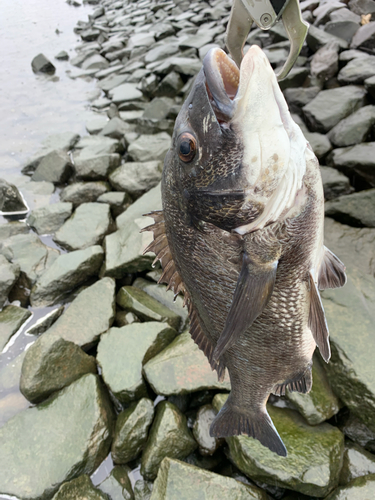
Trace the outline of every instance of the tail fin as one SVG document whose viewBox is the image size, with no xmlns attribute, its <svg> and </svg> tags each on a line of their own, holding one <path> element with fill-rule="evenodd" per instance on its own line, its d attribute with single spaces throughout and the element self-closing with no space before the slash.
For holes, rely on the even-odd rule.
<svg viewBox="0 0 375 500">
<path fill-rule="evenodd" d="M 287 450 L 266 410 L 258 410 L 258 412 L 242 413 L 233 409 L 227 401 L 212 423 L 210 429 L 210 435 L 213 437 L 227 437 L 237 435 L 245 434 L 258 440 L 265 446 L 280 456 L 287 456 Z"/>
</svg>

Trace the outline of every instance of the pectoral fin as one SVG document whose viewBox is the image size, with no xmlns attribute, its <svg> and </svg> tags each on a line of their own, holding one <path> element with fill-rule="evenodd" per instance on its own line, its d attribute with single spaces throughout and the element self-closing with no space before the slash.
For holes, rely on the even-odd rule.
<svg viewBox="0 0 375 500">
<path fill-rule="evenodd" d="M 324 290 L 328 288 L 336 288 L 344 286 L 346 282 L 345 266 L 336 255 L 331 252 L 327 247 L 324 247 L 324 254 L 322 262 L 319 269 L 318 278 L 318 287 L 320 290 Z"/>
<path fill-rule="evenodd" d="M 311 330 L 312 334 L 322 356 L 325 361 L 328 362 L 331 354 L 329 340 L 329 333 L 324 311 L 319 292 L 314 281 L 313 276 L 309 272 L 310 284 L 310 308 L 308 325 Z"/>
<path fill-rule="evenodd" d="M 255 264 L 245 251 L 243 255 L 242 269 L 239 275 L 230 310 L 223 330 L 217 343 L 213 356 L 215 360 L 218 360 L 222 354 L 236 342 L 240 336 L 253 322 L 262 312 L 266 306 L 272 294 L 276 277 L 276 273 L 278 260 L 260 265 Z"/>
</svg>

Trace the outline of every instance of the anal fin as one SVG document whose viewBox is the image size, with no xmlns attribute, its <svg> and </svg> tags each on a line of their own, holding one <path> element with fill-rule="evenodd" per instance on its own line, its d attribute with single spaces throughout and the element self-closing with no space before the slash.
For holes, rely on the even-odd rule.
<svg viewBox="0 0 375 500">
<path fill-rule="evenodd" d="M 310 328 L 315 341 L 324 360 L 328 362 L 331 354 L 329 340 L 329 333 L 324 311 L 320 295 L 312 275 L 313 274 L 309 273 L 310 283 L 310 307 L 308 323 L 309 328 Z"/>
<path fill-rule="evenodd" d="M 218 360 L 222 354 L 236 342 L 240 336 L 254 321 L 262 312 L 266 306 L 272 294 L 276 277 L 276 273 L 278 260 L 260 265 L 253 262 L 246 252 L 244 252 L 242 266 L 237 282 L 230 310 L 223 330 L 218 340 L 214 354 L 214 359 Z"/>
<path fill-rule="evenodd" d="M 291 392 L 297 392 L 305 394 L 311 391 L 312 383 L 312 379 L 311 364 L 303 374 L 286 381 L 282 384 L 276 385 L 272 392 L 274 395 L 281 396 L 285 395 L 287 388 Z"/>
<path fill-rule="evenodd" d="M 338 288 L 344 286 L 346 282 L 347 278 L 345 272 L 345 267 L 338 257 L 334 254 L 326 247 L 324 247 L 324 255 L 319 269 L 318 278 L 318 287 L 320 290 L 324 290 L 328 288 Z"/>
</svg>

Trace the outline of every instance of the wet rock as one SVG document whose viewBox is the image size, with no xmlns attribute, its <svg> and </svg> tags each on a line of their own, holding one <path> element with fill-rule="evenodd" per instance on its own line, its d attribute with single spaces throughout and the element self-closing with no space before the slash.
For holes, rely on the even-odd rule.
<svg viewBox="0 0 375 500">
<path fill-rule="evenodd" d="M 325 500 L 361 500 L 370 499 L 374 497 L 375 493 L 375 474 L 370 474 L 363 477 L 359 477 L 350 482 L 348 485 L 340 487 L 328 496 Z"/>
<path fill-rule="evenodd" d="M 235 498 L 239 500 L 266 500 L 267 496 L 265 492 L 254 486 L 246 485 L 232 478 L 213 473 L 179 461 L 172 458 L 165 458 L 161 464 L 157 478 L 154 484 L 151 500 L 171 500 L 177 498 L 184 500 L 189 500 L 195 498 L 201 498 L 205 500 L 213 500 L 219 498 Z"/>
<path fill-rule="evenodd" d="M 51 234 L 57 231 L 71 215 L 73 208 L 72 202 L 59 202 L 54 204 L 45 206 L 31 211 L 27 219 L 28 224 L 40 235 L 47 234 Z"/>
<path fill-rule="evenodd" d="M 363 105 L 365 93 L 364 89 L 357 86 L 349 85 L 344 87 L 326 90 L 321 91 L 312 101 L 302 108 L 310 129 L 324 133 L 328 131 L 333 127 L 341 120 L 357 110 Z"/>
<path fill-rule="evenodd" d="M 212 371 L 207 359 L 203 353 L 194 342 L 188 332 L 180 334 L 164 351 L 152 358 L 144 367 L 144 373 L 147 380 L 156 394 L 168 395 L 181 394 L 207 389 L 219 389 L 230 390 L 230 384 L 228 374 L 223 382 L 218 382 L 216 372 Z"/>
<path fill-rule="evenodd" d="M 221 443 L 221 440 L 210 436 L 209 431 L 212 422 L 216 416 L 216 413 L 211 405 L 203 405 L 198 411 L 194 425 L 193 430 L 193 435 L 199 446 L 199 452 L 203 455 L 212 455 L 219 447 Z"/>
<path fill-rule="evenodd" d="M 147 441 L 148 431 L 154 416 L 154 408 L 153 403 L 150 399 L 142 398 L 141 400 L 133 404 L 118 415 L 111 452 L 114 463 L 125 464 L 137 458 Z"/>
<path fill-rule="evenodd" d="M 6 214 L 17 213 L 27 213 L 28 209 L 24 199 L 19 191 L 15 185 L 8 183 L 5 179 L 0 179 L 0 211 Z"/>
<path fill-rule="evenodd" d="M 103 379 L 117 399 L 126 404 L 134 400 L 147 395 L 146 386 L 142 376 L 142 367 L 148 360 L 156 355 L 171 342 L 176 335 L 176 331 L 165 324 L 156 322 L 149 322 L 145 323 L 135 323 L 119 328 L 112 328 L 106 333 L 102 335 L 98 348 L 97 360 L 102 369 Z"/>
<path fill-rule="evenodd" d="M 340 49 L 348 49 L 348 42 L 336 36 L 330 34 L 316 27 L 311 25 L 309 28 L 306 39 L 306 42 L 310 49 L 314 52 L 328 43 L 333 42 L 338 42 Z"/>
<path fill-rule="evenodd" d="M 47 402 L 19 413 L 0 430 L 1 451 L 0 458 L 0 493 L 31 499 L 46 499 L 51 497 L 60 484 L 80 474 L 91 474 L 108 454 L 111 437 L 113 416 L 108 397 L 101 386 L 99 379 L 93 375 L 86 375 L 58 393 Z M 39 466 L 35 468 L 35 457 L 38 457 Z"/>
<path fill-rule="evenodd" d="M 13 236 L 20 234 L 25 234 L 29 232 L 29 228 L 25 222 L 19 221 L 11 221 L 11 222 L 0 224 L 0 241 L 3 241 Z"/>
<path fill-rule="evenodd" d="M 101 135 L 121 140 L 127 132 L 131 131 L 130 125 L 117 116 L 113 116 L 100 133 Z"/>
<path fill-rule="evenodd" d="M 55 57 L 55 59 L 60 60 L 69 60 L 69 55 L 66 51 L 62 50 L 64 51 L 60 51 Z"/>
<path fill-rule="evenodd" d="M 99 246 L 93 246 L 83 250 L 79 250 L 65 254 L 59 256 L 48 269 L 44 272 L 31 291 L 30 300 L 33 307 L 38 307 L 52 305 L 60 300 L 63 294 L 73 289 L 86 281 L 89 277 L 94 276 L 98 273 L 103 260 L 104 254 L 103 249 Z"/>
<path fill-rule="evenodd" d="M 329 132 L 328 136 L 333 144 L 338 147 L 344 147 L 354 145 L 363 142 L 368 138 L 375 123 L 375 106 L 369 105 L 360 109 L 346 118 L 342 120 Z"/>
<path fill-rule="evenodd" d="M 142 91 L 138 90 L 136 85 L 132 83 L 124 83 L 120 85 L 109 90 L 108 94 L 109 96 L 115 104 L 122 104 L 122 103 L 141 99 L 143 96 Z"/>
<path fill-rule="evenodd" d="M 49 329 L 52 325 L 61 315 L 64 311 L 64 306 L 60 306 L 47 313 L 46 315 L 42 317 L 27 330 L 27 333 L 31 335 L 39 335 Z"/>
<path fill-rule="evenodd" d="M 350 47 L 356 49 L 356 48 L 367 49 L 372 52 L 375 48 L 375 22 L 371 22 L 362 26 L 361 26 L 353 37 Z"/>
<path fill-rule="evenodd" d="M 115 153 L 102 155 L 97 155 L 90 157 L 85 156 L 76 158 L 74 166 L 77 180 L 90 180 L 94 181 L 99 180 L 106 180 L 109 174 L 120 165 L 120 155 Z"/>
<path fill-rule="evenodd" d="M 356 173 L 365 179 L 370 185 L 375 186 L 375 175 L 373 159 L 375 154 L 375 142 L 368 143 L 364 143 L 349 147 L 335 149 L 332 154 L 332 161 L 333 165 L 347 175 Z"/>
<path fill-rule="evenodd" d="M 133 492 L 130 480 L 127 472 L 131 472 L 129 468 L 120 466 L 115 466 L 112 470 L 109 476 L 100 484 L 98 488 L 104 493 L 109 496 L 110 500 L 133 500 L 134 498 Z"/>
<path fill-rule="evenodd" d="M 152 210 L 162 210 L 160 184 L 142 196 L 134 203 L 122 214 L 116 219 L 116 223 L 119 230 L 105 238 L 105 247 L 106 251 L 105 262 L 100 274 L 118 278 L 122 277 L 129 272 L 139 272 L 150 268 L 154 258 L 153 254 L 149 254 L 143 255 L 143 251 L 152 240 L 152 233 L 148 232 L 140 233 L 140 229 L 154 223 L 152 218 L 142 216 Z"/>
<path fill-rule="evenodd" d="M 55 234 L 54 240 L 62 246 L 70 250 L 74 250 L 83 249 L 101 243 L 104 237 L 110 230 L 113 223 L 111 217 L 109 205 L 100 203 L 82 203 L 75 211 L 74 213 Z"/>
<path fill-rule="evenodd" d="M 330 167 L 322 166 L 320 168 L 322 178 L 324 193 L 325 200 L 330 200 L 337 197 L 341 195 L 349 194 L 353 190 L 350 185 L 349 179 L 344 175 L 335 169 Z"/>
<path fill-rule="evenodd" d="M 371 189 L 339 197 L 326 203 L 325 208 L 325 215 L 345 224 L 356 227 L 375 227 L 375 189 Z"/>
<path fill-rule="evenodd" d="M 153 486 L 153 482 L 145 481 L 140 479 L 135 482 L 134 487 L 134 500 L 150 500 Z"/>
<path fill-rule="evenodd" d="M 358 477 L 364 476 L 375 473 L 375 459 L 374 455 L 368 452 L 359 446 L 348 441 L 345 447 L 343 466 L 340 475 L 340 484 L 345 485 L 354 479 Z"/>
<path fill-rule="evenodd" d="M 114 188 L 119 190 L 123 190 L 136 197 L 138 197 L 158 184 L 161 181 L 162 161 L 149 161 L 147 162 L 128 162 L 123 164 L 109 175 L 109 181 Z"/>
<path fill-rule="evenodd" d="M 13 286 L 16 282 L 18 278 L 20 273 L 20 269 L 18 265 L 10 263 L 3 255 L 0 255 L 0 310 L 3 306 L 7 299 L 9 293 Z"/>
<path fill-rule="evenodd" d="M 50 62 L 45 55 L 41 53 L 34 57 L 31 63 L 32 69 L 35 73 L 41 73 L 54 74 L 56 69 L 54 65 Z"/>
<path fill-rule="evenodd" d="M 323 80 L 327 80 L 335 76 L 338 70 L 338 59 L 339 45 L 336 41 L 332 41 L 322 47 L 316 52 L 312 58 L 310 65 L 310 71 L 312 75 Z"/>
<path fill-rule="evenodd" d="M 342 68 L 338 74 L 337 78 L 339 83 L 346 85 L 347 84 L 363 84 L 364 80 L 365 80 L 375 75 L 375 56 L 369 56 L 365 58 L 355 58 L 350 61 Z"/>
<path fill-rule="evenodd" d="M 99 489 L 95 488 L 90 479 L 88 475 L 82 475 L 77 478 L 62 484 L 56 494 L 54 495 L 52 500 L 108 500 L 107 495 L 103 494 Z"/>
<path fill-rule="evenodd" d="M 163 401 L 157 405 L 155 421 L 153 423 L 147 443 L 142 455 L 141 466 L 141 474 L 145 479 L 152 480 L 156 477 L 161 462 L 166 457 L 181 459 L 186 457 L 198 447 L 187 425 L 186 417 L 178 409 L 175 405 L 166 401 Z"/>
<path fill-rule="evenodd" d="M 146 162 L 154 160 L 159 160 L 164 161 L 164 158 L 171 145 L 171 136 L 165 132 L 152 135 L 142 135 L 128 147 L 128 155 L 136 162 Z"/>
<path fill-rule="evenodd" d="M 1 352 L 10 339 L 19 329 L 32 314 L 29 310 L 13 305 L 9 305 L 4 307 L 0 314 L 0 352 Z"/>
<path fill-rule="evenodd" d="M 159 321 L 168 323 L 173 328 L 178 331 L 181 321 L 181 317 L 172 311 L 145 292 L 136 287 L 130 286 L 123 286 L 118 293 L 116 300 L 118 305 L 123 309 L 129 312 L 132 312 L 143 321 Z"/>
<path fill-rule="evenodd" d="M 254 439 L 243 435 L 226 438 L 229 447 L 231 460 L 241 471 L 254 480 L 294 490 L 304 494 L 324 497 L 338 485 L 339 476 L 344 448 L 344 439 L 342 433 L 336 428 L 326 423 L 313 427 L 308 425 L 296 411 L 268 406 L 267 409 L 288 451 L 288 457 L 280 457 Z M 220 409 L 228 396 L 219 394 L 214 397 L 213 405 L 216 410 Z"/>
<path fill-rule="evenodd" d="M 72 164 L 69 157 L 65 151 L 57 150 L 49 153 L 41 160 L 34 173 L 32 176 L 32 181 L 46 181 L 58 184 L 65 183 L 69 178 L 72 172 Z"/>
<path fill-rule="evenodd" d="M 101 181 L 96 182 L 79 182 L 69 185 L 62 190 L 60 196 L 61 201 L 70 202 L 75 206 L 77 206 L 83 203 L 95 202 L 99 196 L 111 190 L 108 183 Z"/>
<path fill-rule="evenodd" d="M 155 95 L 158 96 L 175 97 L 180 92 L 184 85 L 184 83 L 180 75 L 176 72 L 172 71 L 161 80 L 155 91 Z"/>
</svg>

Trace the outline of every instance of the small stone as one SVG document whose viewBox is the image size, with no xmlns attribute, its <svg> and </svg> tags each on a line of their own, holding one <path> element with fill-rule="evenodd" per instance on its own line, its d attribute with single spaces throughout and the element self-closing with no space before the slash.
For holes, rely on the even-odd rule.
<svg viewBox="0 0 375 500">
<path fill-rule="evenodd" d="M 205 456 L 208 455 L 210 456 L 214 454 L 220 446 L 221 440 L 215 437 L 211 437 L 209 433 L 209 429 L 213 421 L 216 416 L 216 413 L 211 405 L 205 405 L 200 407 L 197 414 L 193 429 L 193 435 L 199 446 L 199 450 L 200 454 Z"/>
<path fill-rule="evenodd" d="M 171 136 L 165 132 L 152 135 L 142 135 L 128 147 L 128 155 L 136 162 L 145 162 L 155 160 L 159 160 L 164 161 L 164 158 L 171 145 Z"/>
<path fill-rule="evenodd" d="M 146 363 L 144 367 L 144 373 L 147 380 L 156 394 L 171 395 L 184 394 L 201 390 L 212 389 L 230 390 L 230 384 L 228 375 L 227 373 L 224 382 L 218 382 L 217 373 L 212 371 L 207 359 L 203 353 L 194 342 L 188 332 L 184 332 L 175 339 L 166 349 Z"/>
<path fill-rule="evenodd" d="M 369 105 L 361 108 L 357 111 L 339 122 L 328 134 L 330 140 L 336 147 L 344 147 L 349 146 L 363 142 L 369 137 L 371 130 L 375 123 L 375 106 Z"/>
<path fill-rule="evenodd" d="M 161 181 L 162 161 L 150 161 L 146 162 L 128 162 L 123 164 L 109 175 L 109 181 L 115 189 L 125 191 L 134 197 L 138 197 L 157 185 Z"/>
<path fill-rule="evenodd" d="M 345 485 L 354 479 L 358 477 L 364 476 L 375 473 L 375 459 L 374 455 L 365 450 L 356 444 L 352 443 L 348 441 L 345 447 L 343 465 L 340 475 L 340 484 Z"/>
<path fill-rule="evenodd" d="M 355 479 L 345 486 L 339 487 L 324 500 L 359 500 L 372 499 L 375 494 L 375 474 L 370 474 L 363 477 L 359 477 Z"/>
<path fill-rule="evenodd" d="M 128 132 L 132 130 L 129 124 L 125 122 L 118 116 L 114 116 L 106 125 L 101 131 L 100 134 L 101 135 L 109 137 L 120 140 L 124 138 L 124 135 Z"/>
<path fill-rule="evenodd" d="M 375 174 L 373 157 L 375 159 L 375 142 L 368 143 L 364 143 L 344 148 L 338 148 L 333 151 L 332 156 L 332 160 L 333 166 L 337 168 L 347 175 L 355 173 L 364 178 L 370 185 L 375 187 Z"/>
<path fill-rule="evenodd" d="M 72 290 L 79 285 L 85 282 L 89 277 L 97 275 L 103 260 L 104 254 L 103 249 L 99 246 L 93 246 L 83 250 L 79 250 L 66 254 L 60 255 L 39 279 L 31 291 L 30 300 L 33 307 L 38 307 L 52 305 L 60 300 L 64 294 Z"/>
<path fill-rule="evenodd" d="M 64 306 L 61 306 L 54 309 L 47 314 L 41 318 L 29 328 L 28 328 L 26 333 L 28 334 L 37 336 L 49 329 L 52 325 L 61 315 L 64 311 Z"/>
<path fill-rule="evenodd" d="M 148 360 L 156 355 L 171 342 L 177 332 L 165 324 L 156 322 L 148 322 L 146 323 L 135 323 L 119 328 L 112 328 L 106 333 L 102 335 L 98 348 L 97 360 L 102 370 L 103 379 L 117 399 L 124 404 L 147 395 L 146 386 L 142 376 L 142 367 Z"/>
<path fill-rule="evenodd" d="M 348 195 L 339 197 L 326 203 L 325 208 L 325 215 L 333 218 L 341 223 L 356 227 L 375 227 L 375 189 L 370 189 Z"/>
<path fill-rule="evenodd" d="M 325 200 L 330 200 L 336 198 L 341 195 L 351 194 L 352 189 L 349 179 L 345 175 L 333 168 L 324 166 L 321 166 L 320 169 L 322 178 L 324 193 Z"/>
<path fill-rule="evenodd" d="M 65 151 L 53 151 L 49 153 L 41 160 L 32 177 L 32 181 L 46 181 L 58 184 L 65 183 L 69 178 L 72 172 L 72 164 L 69 157 Z"/>
<path fill-rule="evenodd" d="M 310 70 L 312 75 L 323 80 L 327 80 L 335 76 L 338 70 L 338 59 L 339 45 L 336 41 L 332 41 L 322 47 L 316 52 L 312 58 L 310 65 Z"/>
<path fill-rule="evenodd" d="M 60 196 L 61 201 L 73 203 L 74 206 L 77 206 L 83 203 L 95 202 L 99 196 L 111 190 L 108 183 L 101 181 L 96 182 L 77 182 L 66 187 L 61 191 Z"/>
<path fill-rule="evenodd" d="M 179 459 L 185 458 L 197 448 L 197 444 L 187 426 L 186 417 L 178 409 L 175 405 L 166 401 L 162 401 L 157 406 L 155 419 L 153 423 L 147 443 L 142 455 L 141 466 L 141 473 L 144 478 L 148 480 L 153 480 L 157 475 L 158 470 L 163 458 L 167 457 Z"/>
<path fill-rule="evenodd" d="M 55 59 L 60 60 L 69 60 L 69 55 L 66 51 L 62 50 L 64 51 L 60 51 L 55 57 Z"/>
<path fill-rule="evenodd" d="M 0 255 L 0 311 L 7 299 L 9 293 L 13 286 L 16 282 L 18 278 L 20 273 L 20 269 L 18 265 L 10 263 L 3 255 Z"/>
<path fill-rule="evenodd" d="M 52 500 L 108 500 L 107 495 L 103 494 L 99 489 L 95 488 L 90 479 L 88 475 L 82 475 L 77 478 L 62 484 L 57 492 L 53 497 Z"/>
<path fill-rule="evenodd" d="M 120 165 L 120 155 L 116 153 L 111 153 L 113 154 L 97 155 L 90 157 L 85 156 L 83 157 L 79 156 L 75 161 L 74 166 L 77 180 L 87 180 L 91 181 L 106 180 L 111 172 Z"/>
<path fill-rule="evenodd" d="M 120 103 L 141 99 L 143 95 L 141 91 L 137 89 L 137 85 L 130 83 L 124 83 L 120 85 L 109 90 L 108 94 L 109 96 L 115 104 L 122 104 Z"/>
<path fill-rule="evenodd" d="M 131 470 L 127 467 L 119 466 L 115 466 L 111 471 L 110 475 L 97 487 L 106 494 L 106 498 L 110 498 L 112 500 L 132 500 L 134 499 L 132 487 L 128 474 Z"/>
<path fill-rule="evenodd" d="M 358 48 L 367 49 L 372 52 L 375 48 L 375 22 L 370 22 L 360 27 L 353 37 L 350 47 L 355 49 Z"/>
<path fill-rule="evenodd" d="M 54 204 L 32 210 L 27 219 L 28 224 L 35 229 L 37 233 L 41 235 L 48 234 L 52 234 L 58 230 L 71 215 L 73 208 L 72 203 L 66 202 L 59 202 Z"/>
<path fill-rule="evenodd" d="M 10 215 L 14 213 L 19 214 L 28 213 L 28 208 L 23 197 L 15 185 L 9 183 L 3 179 L 0 179 L 0 212 Z"/>
<path fill-rule="evenodd" d="M 32 314 L 29 310 L 13 305 L 9 305 L 4 307 L 0 314 L 0 352 L 1 352 L 10 339 L 19 329 Z M 1 482 L 0 485 L 1 488 Z"/>
<path fill-rule="evenodd" d="M 54 74 L 56 69 L 54 65 L 50 62 L 45 55 L 41 53 L 34 57 L 31 64 L 33 72 L 36 73 L 41 73 Z"/>
<path fill-rule="evenodd" d="M 154 416 L 154 409 L 153 402 L 149 399 L 143 398 L 125 410 L 118 415 L 111 452 L 114 463 L 125 464 L 136 459 L 144 447 L 148 436 L 148 431 Z"/>
<path fill-rule="evenodd" d="M 355 58 L 350 61 L 342 68 L 338 74 L 337 78 L 339 83 L 344 85 L 351 84 L 362 84 L 367 79 L 375 75 L 375 56 L 369 56 L 365 58 Z"/>
</svg>

